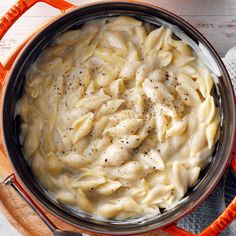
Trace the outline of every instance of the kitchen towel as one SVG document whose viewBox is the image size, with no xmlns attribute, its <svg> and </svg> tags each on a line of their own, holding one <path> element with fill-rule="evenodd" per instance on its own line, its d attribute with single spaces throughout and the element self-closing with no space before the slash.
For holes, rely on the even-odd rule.
<svg viewBox="0 0 236 236">
<path fill-rule="evenodd" d="M 179 221 L 178 226 L 183 228 L 193 233 L 199 233 L 213 222 L 224 210 L 233 199 L 236 195 L 236 176 L 232 169 L 228 169 L 214 190 L 206 200 L 195 210 L 189 214 Z M 228 51 L 223 60 L 231 78 L 235 93 L 236 95 L 236 46 Z M 236 219 L 231 224 L 225 231 L 220 234 L 220 236 L 236 236 Z"/>
</svg>

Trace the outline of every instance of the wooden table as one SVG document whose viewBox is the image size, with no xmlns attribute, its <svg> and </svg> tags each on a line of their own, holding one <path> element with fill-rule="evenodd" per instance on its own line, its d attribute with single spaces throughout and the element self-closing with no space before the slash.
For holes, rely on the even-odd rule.
<svg viewBox="0 0 236 236">
<path fill-rule="evenodd" d="M 151 2 L 169 10 L 181 16 L 197 28 L 214 46 L 220 54 L 223 57 L 229 48 L 236 46 L 236 0 L 146 0 L 146 2 Z M 2 61 L 16 45 L 29 35 L 33 30 L 43 22 L 49 19 L 53 16 L 59 13 L 59 11 L 52 8 L 43 3 L 40 3 L 35 6 L 22 17 L 17 22 L 0 43 L 0 60 Z M 5 11 L 17 1 L 15 0 L 0 0 L 0 15 L 3 15 Z M 77 5 L 84 3 L 93 2 L 96 0 L 68 0 L 68 1 Z"/>
<path fill-rule="evenodd" d="M 146 2 L 159 5 L 160 7 L 165 8 L 181 16 L 186 20 L 193 25 L 211 42 L 222 57 L 224 56 L 228 49 L 236 45 L 236 0 L 146 0 Z M 43 3 L 40 3 L 35 6 L 22 17 L 16 23 L 7 34 L 0 43 L 0 62 L 4 61 L 14 48 L 21 42 L 40 25 L 52 17 L 60 13 L 59 11 Z M 0 16 L 4 14 L 17 0 L 0 0 Z M 14 219 L 10 217 L 11 222 L 15 225 L 17 225 L 17 229 L 25 235 L 32 235 L 25 232 L 24 224 L 28 225 L 28 219 L 20 225 Z M 93 2 L 96 0 L 67 0 L 76 5 L 83 3 Z M 22 204 L 26 207 L 23 202 L 15 202 L 15 209 L 21 208 Z M 26 216 L 34 213 L 30 209 Z M 33 215 L 34 219 L 37 221 L 37 217 Z M 35 224 L 30 226 L 35 229 Z M 6 192 L 9 194 L 16 194 L 14 193 Z M 41 221 L 42 227 L 45 227 Z M 7 200 L 9 197 L 4 198 Z M 33 228 L 29 231 L 32 232 Z"/>
</svg>

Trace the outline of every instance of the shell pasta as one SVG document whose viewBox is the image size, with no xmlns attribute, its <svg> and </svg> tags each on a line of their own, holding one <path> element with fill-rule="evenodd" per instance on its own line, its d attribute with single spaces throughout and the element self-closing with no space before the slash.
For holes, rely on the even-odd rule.
<svg viewBox="0 0 236 236">
<path fill-rule="evenodd" d="M 102 218 L 119 220 L 160 214 L 160 209 L 173 207 L 186 193 L 189 188 L 195 186 L 199 178 L 200 171 L 206 166 L 213 151 L 218 138 L 220 118 L 214 99 L 212 75 L 206 66 L 202 64 L 196 54 L 187 43 L 173 36 L 173 32 L 165 26 L 157 28 L 129 16 L 120 16 L 86 23 L 80 29 L 68 31 L 58 36 L 51 45 L 44 49 L 32 66 L 27 71 L 23 96 L 18 100 L 16 113 L 22 117 L 20 139 L 24 156 L 35 175 L 48 191 L 52 193 L 57 201 L 75 209 Z"/>
</svg>

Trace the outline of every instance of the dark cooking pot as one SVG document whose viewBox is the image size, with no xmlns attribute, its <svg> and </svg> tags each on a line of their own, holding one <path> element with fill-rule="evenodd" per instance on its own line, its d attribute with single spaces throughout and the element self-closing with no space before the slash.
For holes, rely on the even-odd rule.
<svg viewBox="0 0 236 236">
<path fill-rule="evenodd" d="M 56 235 L 69 235 L 69 233 L 64 233 L 56 229 L 55 225 L 41 212 L 38 206 L 39 205 L 54 215 L 71 224 L 81 229 L 102 234 L 121 235 L 138 234 L 158 229 L 162 229 L 174 235 L 193 235 L 175 226 L 175 222 L 192 210 L 204 200 L 214 188 L 220 179 L 227 167 L 231 164 L 236 171 L 235 154 L 232 147 L 235 146 L 235 128 L 236 124 L 235 111 L 235 99 L 229 76 L 219 56 L 210 44 L 196 29 L 179 17 L 170 12 L 155 6 L 146 3 L 129 1 L 123 2 L 108 2 L 96 3 L 78 8 L 68 3 L 61 0 L 41 0 L 61 10 L 63 14 L 57 17 L 32 35 L 26 44 L 19 49 L 8 61 L 5 66 L 0 63 L 0 80 L 3 86 L 2 107 L 2 125 L 3 141 L 6 153 L 14 168 L 14 174 L 9 177 L 6 182 L 10 182 L 13 187 L 24 196 L 31 205 L 41 216 Z M 161 22 L 184 32 L 201 51 L 205 59 L 212 65 L 211 69 L 219 76 L 219 81 L 215 86 L 215 90 L 217 94 L 217 103 L 220 108 L 221 118 L 220 138 L 208 166 L 201 174 L 201 178 L 196 187 L 189 190 L 181 202 L 172 209 L 164 211 L 163 214 L 144 220 L 128 220 L 124 221 L 112 220 L 95 220 L 83 214 L 77 214 L 52 199 L 34 176 L 23 156 L 18 136 L 19 122 L 15 115 L 15 110 L 16 102 L 21 96 L 24 85 L 26 71 L 35 60 L 44 47 L 46 47 L 56 36 L 69 29 L 76 29 L 86 22 L 96 19 L 113 16 L 124 15 L 130 15 L 158 26 Z M 10 27 L 22 14 L 39 0 L 21 0 L 0 20 L 0 40 Z M 216 235 L 226 227 L 236 216 L 236 197 L 223 214 L 210 226 L 198 235 Z M 234 162 L 231 160 L 234 154 Z"/>
</svg>

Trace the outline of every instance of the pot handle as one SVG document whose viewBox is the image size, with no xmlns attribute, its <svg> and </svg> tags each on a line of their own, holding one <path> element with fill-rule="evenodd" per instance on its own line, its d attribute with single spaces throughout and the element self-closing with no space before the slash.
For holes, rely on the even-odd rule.
<svg viewBox="0 0 236 236">
<path fill-rule="evenodd" d="M 202 236 L 217 236 L 221 232 L 235 219 L 236 219 L 236 196 L 221 215 L 210 225 L 200 233 L 198 234 L 193 234 L 186 231 L 176 226 L 175 224 L 168 227 L 162 230 L 164 231 L 171 234 L 173 236 L 191 236 L 195 235 Z M 235 173 L 236 173 L 236 137 L 235 137 L 233 150 L 232 154 L 233 156 L 231 164 L 231 166 Z"/>
<path fill-rule="evenodd" d="M 0 41 L 6 33 L 15 22 L 20 17 L 29 9 L 34 5 L 39 2 L 44 2 L 64 12 L 69 9 L 75 7 L 74 5 L 63 0 L 19 0 L 16 4 L 9 9 L 0 19 Z M 4 80 L 7 73 L 9 69 L 4 67 L 0 61 L 0 83 L 4 85 Z"/>
<path fill-rule="evenodd" d="M 192 236 L 196 235 L 201 236 L 216 236 L 226 228 L 236 217 L 236 196 L 233 200 L 223 213 L 209 226 L 200 233 L 198 234 L 193 234 L 186 231 L 180 228 L 175 225 L 172 225 L 162 230 L 164 231 L 171 234 L 173 236 Z"/>
<path fill-rule="evenodd" d="M 54 224 L 46 215 L 41 209 L 34 201 L 29 194 L 25 191 L 17 180 L 14 174 L 12 174 L 2 183 L 5 185 L 10 185 L 19 195 L 33 210 L 41 219 L 53 233 L 54 236 L 83 236 L 84 234 L 77 232 L 62 231 L 57 228 Z"/>
</svg>

